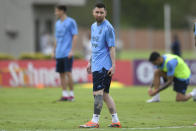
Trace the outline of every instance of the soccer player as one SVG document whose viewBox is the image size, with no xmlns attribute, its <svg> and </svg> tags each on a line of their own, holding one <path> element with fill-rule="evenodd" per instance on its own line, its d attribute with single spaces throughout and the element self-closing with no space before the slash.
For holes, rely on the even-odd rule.
<svg viewBox="0 0 196 131">
<path fill-rule="evenodd" d="M 67 9 L 67 7 L 63 5 L 57 5 L 55 9 L 55 14 L 57 18 L 57 20 L 55 26 L 55 35 L 56 39 L 55 43 L 54 52 L 56 60 L 56 73 L 57 71 L 60 75 L 60 79 L 62 88 L 62 96 L 60 100 L 61 101 L 73 101 L 74 99 L 74 91 L 72 76 L 71 71 L 72 73 L 73 55 L 74 54 L 73 50 L 75 46 L 78 32 L 77 25 L 74 19 L 70 17 L 68 17 L 66 13 Z M 70 91 L 67 90 L 67 84 L 69 87 Z"/>
<path fill-rule="evenodd" d="M 194 32 L 195 44 L 195 48 L 196 46 L 196 21 L 195 19 L 194 26 L 194 30 L 193 28 Z"/>
<path fill-rule="evenodd" d="M 93 78 L 93 84 L 94 106 L 94 113 L 91 121 L 90 121 L 83 125 L 80 125 L 80 127 L 85 128 L 98 128 L 100 124 L 98 124 L 103 104 L 103 100 L 105 102 L 107 106 L 112 117 L 112 121 L 111 125 L 108 126 L 110 127 L 121 128 L 121 125 L 117 115 L 115 104 L 112 98 L 109 94 L 110 85 L 112 76 L 115 72 L 115 34 L 113 26 L 110 23 L 105 17 L 106 17 L 106 10 L 105 5 L 101 3 L 97 3 L 94 8 L 93 11 L 93 15 L 96 21 L 91 27 L 91 34 L 92 54 L 91 59 L 88 64 L 87 68 L 87 72 L 90 73 L 92 72 Z"/>
<path fill-rule="evenodd" d="M 176 93 L 177 93 L 176 97 L 176 101 L 188 101 L 192 96 L 195 101 L 196 99 L 196 89 L 193 89 L 193 91 L 191 93 L 187 94 L 186 93 L 187 88 L 189 84 L 191 73 L 190 69 L 189 68 L 182 58 L 178 57 L 180 56 L 170 54 L 166 54 L 162 56 L 157 52 L 152 52 L 149 58 L 149 60 L 153 65 L 157 66 L 157 68 L 154 73 L 154 78 L 153 83 L 148 92 L 148 93 L 150 96 L 154 96 L 153 98 L 147 101 L 148 102 L 159 102 L 160 100 L 159 96 L 159 92 L 162 91 L 168 87 L 173 83 L 174 88 L 173 88 Z M 162 85 L 160 85 L 160 80 L 161 76 L 164 80 L 166 82 Z M 154 86 L 154 90 L 152 89 Z"/>
</svg>

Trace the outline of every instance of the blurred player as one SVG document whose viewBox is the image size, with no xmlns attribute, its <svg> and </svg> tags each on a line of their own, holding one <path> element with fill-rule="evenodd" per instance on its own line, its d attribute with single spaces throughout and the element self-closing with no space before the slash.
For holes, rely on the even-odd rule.
<svg viewBox="0 0 196 131">
<path fill-rule="evenodd" d="M 105 5 L 101 3 L 97 3 L 99 4 L 96 4 L 93 10 L 93 16 L 95 17 L 96 21 L 91 27 L 91 36 L 92 52 L 92 56 L 87 67 L 88 74 L 89 72 L 90 74 L 92 70 L 93 80 L 93 84 L 94 106 L 94 112 L 92 120 L 83 125 L 80 125 L 80 127 L 85 128 L 99 128 L 99 123 L 98 125 L 100 114 L 102 109 L 103 101 L 105 102 L 107 106 L 112 117 L 112 124 L 108 126 L 111 127 L 121 128 L 121 125 L 117 115 L 116 110 L 115 104 L 112 98 L 109 94 L 110 85 L 112 76 L 115 72 L 115 33 L 113 27 L 108 20 L 105 19 L 106 15 L 106 12 Z"/>
<path fill-rule="evenodd" d="M 191 73 L 189 68 L 182 58 L 178 57 L 180 56 L 170 54 L 166 54 L 162 56 L 157 52 L 152 52 L 150 56 L 149 60 L 153 65 L 157 66 L 157 69 L 155 70 L 153 83 L 151 87 L 148 92 L 150 96 L 154 96 L 153 98 L 147 101 L 148 102 L 156 102 L 160 101 L 159 95 L 158 93 L 163 90 L 170 86 L 173 83 L 174 88 L 173 88 L 176 93 L 177 93 L 176 97 L 176 101 L 188 101 L 192 96 L 195 101 L 196 99 L 196 89 L 192 89 L 194 90 L 190 93 L 189 94 L 185 94 L 188 86 L 189 84 Z M 160 85 L 160 80 L 161 76 L 164 80 L 166 82 L 162 85 Z M 154 86 L 154 90 L 152 89 Z"/>
<path fill-rule="evenodd" d="M 75 47 L 77 35 L 78 33 L 77 25 L 74 19 L 71 18 L 67 16 L 66 11 L 67 10 L 66 6 L 62 5 L 58 5 L 55 9 L 55 14 L 57 18 L 57 20 L 55 26 L 55 31 L 56 41 L 54 51 L 55 56 L 56 60 L 56 70 L 60 75 L 61 84 L 62 88 L 62 96 L 60 100 L 61 101 L 68 101 L 66 100 L 73 101 L 74 99 L 74 94 L 73 89 L 74 91 L 72 76 L 71 71 L 72 73 L 73 55 L 73 48 Z M 70 90 L 68 93 L 67 86 L 68 85 Z"/>
<path fill-rule="evenodd" d="M 196 21 L 195 19 L 194 28 L 194 32 L 195 44 L 195 48 L 196 46 Z"/>
</svg>

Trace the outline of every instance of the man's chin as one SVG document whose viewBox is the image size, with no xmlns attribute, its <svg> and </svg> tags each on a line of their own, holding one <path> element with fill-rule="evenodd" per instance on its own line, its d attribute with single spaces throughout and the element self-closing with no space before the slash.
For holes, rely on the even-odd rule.
<svg viewBox="0 0 196 131">
<path fill-rule="evenodd" d="M 99 23 L 103 22 L 103 19 L 97 19 L 95 20 Z"/>
</svg>

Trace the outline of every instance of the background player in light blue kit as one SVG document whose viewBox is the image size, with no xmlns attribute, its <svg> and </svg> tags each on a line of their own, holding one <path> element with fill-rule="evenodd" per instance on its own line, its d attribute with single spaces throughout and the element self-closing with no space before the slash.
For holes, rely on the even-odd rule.
<svg viewBox="0 0 196 131">
<path fill-rule="evenodd" d="M 73 50 L 76 43 L 77 36 L 78 32 L 77 25 L 74 19 L 67 16 L 66 13 L 67 8 L 63 5 L 57 5 L 55 9 L 55 14 L 57 18 L 57 20 L 55 26 L 55 33 L 56 41 L 54 51 L 55 56 L 56 60 L 56 70 L 60 75 L 61 85 L 63 90 L 62 92 L 62 96 L 60 100 L 61 101 L 68 101 L 66 100 L 73 101 L 74 99 L 74 94 L 73 90 L 74 90 L 73 86 L 72 73 L 71 75 L 73 60 Z M 67 91 L 67 85 L 69 86 L 70 90 L 70 92 Z"/>
</svg>

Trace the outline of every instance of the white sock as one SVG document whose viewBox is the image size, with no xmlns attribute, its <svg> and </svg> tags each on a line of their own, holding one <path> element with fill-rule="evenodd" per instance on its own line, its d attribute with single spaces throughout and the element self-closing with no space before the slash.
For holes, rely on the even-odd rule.
<svg viewBox="0 0 196 131">
<path fill-rule="evenodd" d="M 62 93 L 63 98 L 64 97 L 68 97 L 69 95 L 67 90 L 63 90 Z"/>
<path fill-rule="evenodd" d="M 69 93 L 70 96 L 74 97 L 74 93 L 75 92 L 71 91 Z"/>
<path fill-rule="evenodd" d="M 99 122 L 99 117 L 101 116 L 97 114 L 93 114 L 92 122 L 97 123 Z"/>
<path fill-rule="evenodd" d="M 112 113 L 112 123 L 116 123 L 120 121 L 119 120 L 117 114 L 118 113 L 114 113 L 113 115 Z"/>
<path fill-rule="evenodd" d="M 156 94 L 154 97 L 153 95 L 153 99 L 160 99 L 160 93 Z"/>
</svg>

